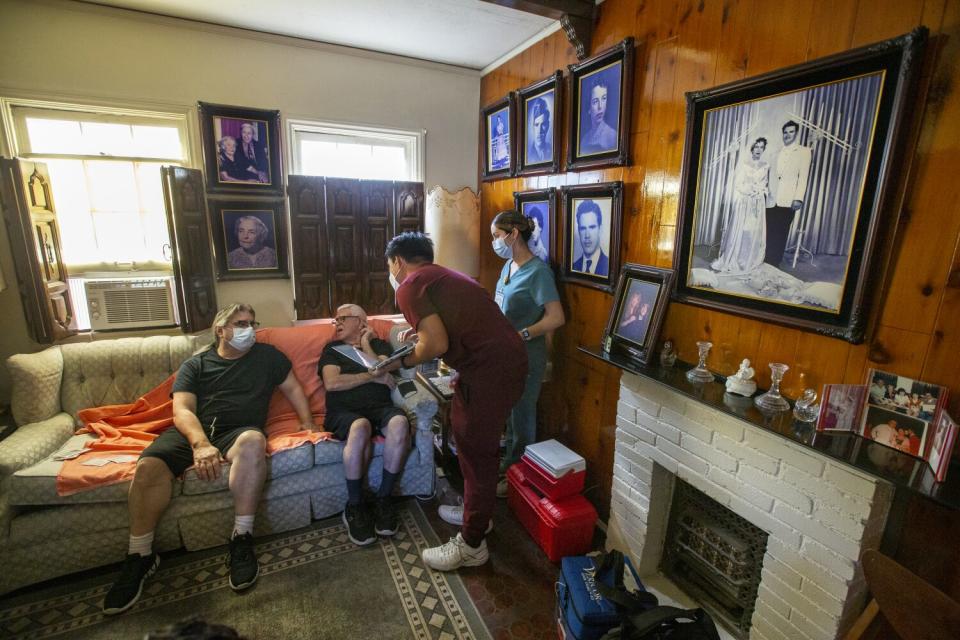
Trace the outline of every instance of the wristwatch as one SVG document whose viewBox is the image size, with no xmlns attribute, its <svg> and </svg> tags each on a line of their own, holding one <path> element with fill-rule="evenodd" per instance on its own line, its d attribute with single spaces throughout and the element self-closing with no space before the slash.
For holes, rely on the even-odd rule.
<svg viewBox="0 0 960 640">
<path fill-rule="evenodd" d="M 524 341 L 529 341 L 531 340 L 531 336 L 528 328 L 523 328 L 520 332 L 521 335 Z"/>
</svg>

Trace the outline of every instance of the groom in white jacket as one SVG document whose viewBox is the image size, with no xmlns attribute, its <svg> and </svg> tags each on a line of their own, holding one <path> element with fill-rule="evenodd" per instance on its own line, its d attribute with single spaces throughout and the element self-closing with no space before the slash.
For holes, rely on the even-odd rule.
<svg viewBox="0 0 960 640">
<path fill-rule="evenodd" d="M 766 210 L 766 224 L 767 232 L 765 256 L 764 261 L 778 268 L 783 258 L 789 231 L 797 212 L 803 207 L 808 180 L 812 154 L 811 149 L 796 143 L 800 125 L 790 119 L 782 127 L 783 148 L 778 155 L 776 169 L 776 205 Z"/>
</svg>

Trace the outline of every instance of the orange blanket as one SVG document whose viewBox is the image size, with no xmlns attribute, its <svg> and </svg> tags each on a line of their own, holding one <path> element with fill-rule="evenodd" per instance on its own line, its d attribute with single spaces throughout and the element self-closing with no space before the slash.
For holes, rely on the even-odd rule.
<svg viewBox="0 0 960 640">
<path fill-rule="evenodd" d="M 126 481 L 133 477 L 136 462 L 111 463 L 100 466 L 83 465 L 86 460 L 126 454 L 138 456 L 161 432 L 173 425 L 171 390 L 176 375 L 171 376 L 132 404 L 115 405 L 81 410 L 79 416 L 84 425 L 77 433 L 94 433 L 99 437 L 88 446 L 88 452 L 64 462 L 57 479 L 58 494 L 64 496 L 90 489 Z M 268 328 L 257 332 L 257 341 L 275 346 L 291 360 L 294 373 L 300 382 L 308 399 L 315 424 L 322 425 L 325 414 L 325 395 L 317 367 L 323 348 L 335 335 L 333 324 L 329 321 L 289 328 Z M 309 442 L 314 443 L 333 437 L 330 433 L 301 430 L 297 413 L 278 389 L 271 398 L 266 427 L 268 456 Z M 396 317 L 370 317 L 369 323 L 382 338 L 387 339 Z"/>
</svg>

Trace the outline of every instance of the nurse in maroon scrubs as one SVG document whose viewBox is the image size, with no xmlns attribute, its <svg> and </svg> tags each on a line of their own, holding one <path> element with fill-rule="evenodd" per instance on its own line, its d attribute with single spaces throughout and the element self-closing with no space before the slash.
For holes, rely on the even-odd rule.
<svg viewBox="0 0 960 640">
<path fill-rule="evenodd" d="M 433 263 L 433 242 L 420 232 L 407 232 L 392 238 L 386 249 L 391 281 L 396 290 L 397 305 L 418 336 L 415 351 L 404 358 L 401 365 L 409 367 L 440 357 L 459 373 L 451 413 L 452 430 L 464 479 L 464 501 L 463 524 L 457 536 L 441 546 L 424 550 L 422 559 L 431 569 L 446 570 L 483 564 L 489 559 L 485 536 L 494 509 L 498 471 L 499 440 L 509 413 L 522 395 L 528 368 L 526 349 L 520 336 L 485 289 L 469 277 Z"/>
</svg>

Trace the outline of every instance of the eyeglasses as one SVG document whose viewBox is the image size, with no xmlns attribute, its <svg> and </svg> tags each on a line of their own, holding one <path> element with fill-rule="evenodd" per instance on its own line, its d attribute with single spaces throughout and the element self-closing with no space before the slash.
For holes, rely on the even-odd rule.
<svg viewBox="0 0 960 640">
<path fill-rule="evenodd" d="M 230 323 L 230 326 L 236 328 L 249 328 L 251 327 L 255 329 L 259 328 L 261 325 L 261 323 L 256 321 L 249 321 L 241 320 Z"/>
<path fill-rule="evenodd" d="M 353 315 L 349 315 L 351 316 L 338 316 L 334 318 L 335 322 L 336 323 L 340 324 L 344 323 L 347 319 L 351 318 L 355 318 L 359 319 L 361 317 Z"/>
</svg>

